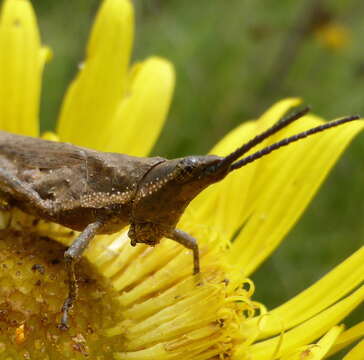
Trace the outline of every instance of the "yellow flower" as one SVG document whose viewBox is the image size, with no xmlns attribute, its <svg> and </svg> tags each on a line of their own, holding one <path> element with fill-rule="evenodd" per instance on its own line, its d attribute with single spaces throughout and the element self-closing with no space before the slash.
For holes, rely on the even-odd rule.
<svg viewBox="0 0 364 360">
<path fill-rule="evenodd" d="M 315 29 L 315 35 L 317 40 L 324 46 L 330 50 L 336 51 L 341 50 L 346 47 L 347 47 L 350 42 L 351 38 L 351 33 L 349 28 L 339 23 L 330 22 L 320 26 Z"/>
<path fill-rule="evenodd" d="M 72 317 L 70 336 L 59 333 L 49 320 L 51 316 L 59 316 L 59 299 L 64 299 L 66 289 L 60 274 L 57 282 L 50 275 L 58 262 L 47 262 L 51 251 L 53 257 L 61 251 L 56 244 L 29 234 L 29 228 L 67 244 L 71 242 L 70 233 L 58 225 L 35 221 L 29 216 L 14 212 L 10 224 L 21 232 L 6 231 L 0 246 L 0 259 L 3 265 L 0 275 L 0 294 L 7 302 L 5 311 L 0 299 L 0 326 L 7 330 L 14 326 L 13 337 L 0 334 L 0 353 L 3 358 L 81 359 L 87 355 L 98 360 L 110 358 L 135 360 L 158 359 L 202 360 L 207 359 L 321 359 L 359 339 L 364 333 L 364 322 L 346 330 L 340 324 L 347 314 L 364 300 L 364 248 L 360 249 L 315 284 L 280 306 L 270 311 L 252 300 L 254 285 L 247 277 L 271 254 L 300 216 L 335 162 L 350 141 L 363 127 L 363 122 L 359 121 L 320 134 L 278 151 L 240 170 L 222 182 L 208 189 L 195 199 L 182 218 L 179 227 L 199 239 L 201 250 L 202 274 L 196 277 L 192 276 L 192 256 L 188 250 L 167 239 L 153 249 L 143 245 L 131 248 L 125 231 L 109 236 L 98 236 L 87 251 L 86 257 L 106 279 L 103 290 L 92 288 L 79 296 L 83 307 L 76 307 Z M 129 0 L 105 0 L 98 13 L 88 45 L 86 59 L 66 94 L 59 119 L 57 134 L 43 135 L 49 139 L 65 141 L 97 149 L 146 156 L 154 143 L 166 117 L 174 86 L 174 67 L 164 59 L 153 57 L 130 67 L 129 62 L 133 33 L 133 9 Z M 0 26 L 0 129 L 38 137 L 38 106 L 43 66 L 50 52 L 41 45 L 34 15 L 29 0 L 6 0 L 2 12 Z M 227 154 L 278 120 L 292 107 L 300 103 L 300 99 L 287 99 L 277 103 L 257 120 L 245 123 L 226 136 L 211 152 L 221 155 Z M 267 140 L 262 147 L 276 140 L 320 124 L 323 120 L 313 115 L 307 115 L 300 121 Z M 364 350 L 361 342 L 345 356 L 346 360 L 359 359 Z M 15 326 L 3 319 L 10 319 L 9 313 L 16 313 Z M 47 322 L 47 328 L 39 327 L 40 321 Z M 82 268 L 87 275 L 93 272 L 90 268 Z M 14 260 L 21 253 L 21 261 Z"/>
</svg>

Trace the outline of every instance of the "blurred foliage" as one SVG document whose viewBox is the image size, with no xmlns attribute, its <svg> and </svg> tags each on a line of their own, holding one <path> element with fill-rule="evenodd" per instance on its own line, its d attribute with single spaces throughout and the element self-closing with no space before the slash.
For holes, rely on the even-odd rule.
<svg viewBox="0 0 364 360">
<path fill-rule="evenodd" d="M 307 0 L 303 1 L 281 0 L 250 1 L 246 0 L 215 0 L 183 1 L 144 0 L 135 2 L 137 28 L 134 59 L 142 59 L 152 54 L 168 57 L 175 65 L 177 72 L 177 87 L 169 119 L 154 153 L 170 157 L 205 152 L 232 128 L 243 121 L 257 117 L 274 102 L 286 96 L 301 96 L 319 115 L 329 119 L 349 114 L 364 113 L 364 53 L 362 42 L 364 35 L 364 2 L 358 0 L 336 1 Z M 257 297 L 271 307 L 289 298 L 315 281 L 363 244 L 364 232 L 363 224 L 364 204 L 363 188 L 364 180 L 364 136 L 360 135 L 354 142 L 334 170 L 303 218 L 283 244 L 253 277 L 257 284 Z M 99 1 L 83 0 L 64 2 L 38 0 L 33 2 L 38 15 L 43 39 L 54 50 L 54 58 L 47 67 L 43 92 L 41 117 L 44 129 L 53 128 L 63 94 L 83 58 L 88 31 Z M 363 312 L 357 311 L 356 318 L 363 318 Z"/>
</svg>

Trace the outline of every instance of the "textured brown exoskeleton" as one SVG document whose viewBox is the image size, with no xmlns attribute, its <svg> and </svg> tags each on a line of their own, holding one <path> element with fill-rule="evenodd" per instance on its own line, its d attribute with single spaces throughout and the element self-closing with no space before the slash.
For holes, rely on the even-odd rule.
<svg viewBox="0 0 364 360">
<path fill-rule="evenodd" d="M 129 235 L 133 247 L 138 243 L 157 245 L 162 237 L 169 238 L 192 250 L 193 254 L 195 275 L 200 271 L 198 245 L 195 239 L 186 233 L 175 228 L 177 223 L 190 201 L 208 186 L 221 180 L 229 173 L 281 147 L 313 134 L 359 118 L 354 116 L 330 122 L 282 140 L 239 160 L 241 156 L 270 136 L 307 113 L 308 107 L 298 112 L 280 121 L 226 157 L 210 155 L 202 156 L 191 156 L 170 160 L 159 157 L 141 158 L 115 153 L 104 153 L 63 143 L 0 132 L 0 197 L 9 204 L 37 217 L 64 225 L 82 232 L 65 253 L 65 261 L 69 279 L 69 295 L 62 308 L 61 328 L 68 328 L 68 314 L 77 296 L 77 283 L 75 273 L 75 264 L 89 243 L 96 234 L 113 233 L 130 224 Z"/>
</svg>

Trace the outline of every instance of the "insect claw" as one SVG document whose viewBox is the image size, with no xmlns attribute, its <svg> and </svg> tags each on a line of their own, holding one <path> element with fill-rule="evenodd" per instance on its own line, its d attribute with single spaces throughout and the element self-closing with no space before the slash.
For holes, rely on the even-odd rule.
<svg viewBox="0 0 364 360">
<path fill-rule="evenodd" d="M 62 313 L 61 322 L 56 327 L 64 331 L 69 329 L 70 328 L 68 324 L 68 317 L 69 311 L 72 306 L 73 299 L 69 297 L 65 300 L 65 301 L 62 307 Z"/>
<path fill-rule="evenodd" d="M 57 328 L 63 331 L 65 331 L 69 330 L 69 326 L 65 323 L 61 322 L 62 323 L 57 324 Z"/>
</svg>

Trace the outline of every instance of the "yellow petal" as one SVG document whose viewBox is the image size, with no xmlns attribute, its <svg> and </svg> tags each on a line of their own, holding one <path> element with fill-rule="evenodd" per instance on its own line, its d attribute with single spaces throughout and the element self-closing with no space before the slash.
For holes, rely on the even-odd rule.
<svg viewBox="0 0 364 360">
<path fill-rule="evenodd" d="M 345 360 L 361 360 L 363 359 L 364 349 L 364 340 L 362 340 L 342 359 Z"/>
<path fill-rule="evenodd" d="M 295 352 L 295 350 L 310 343 L 324 334 L 344 318 L 356 307 L 361 304 L 364 296 L 364 285 L 352 294 L 319 314 L 300 325 L 290 330 L 283 335 L 283 341 L 277 353 L 275 358 L 286 356 Z M 271 360 L 273 355 L 276 351 L 277 345 L 281 340 L 281 336 L 279 336 L 254 344 L 247 348 L 242 348 L 238 347 L 233 359 L 240 360 L 250 359 Z"/>
<path fill-rule="evenodd" d="M 41 86 L 41 79 L 44 65 L 51 52 L 45 48 L 42 48 L 35 15 L 30 2 L 25 0 L 6 0 L 3 6 L 0 23 L 0 129 L 25 135 L 37 136 L 39 131 L 38 126 L 38 115 Z"/>
<path fill-rule="evenodd" d="M 231 261 L 242 267 L 246 275 L 250 274 L 279 244 L 301 215 L 316 192 L 333 165 L 355 135 L 364 128 L 364 121 L 358 121 L 341 126 L 316 135 L 280 150 L 265 158 L 261 159 L 260 172 L 254 182 L 254 187 L 251 191 L 247 201 L 251 206 L 247 212 L 250 216 L 232 246 Z M 283 134 L 286 136 L 303 131 L 320 123 L 319 119 L 311 115 L 304 117 L 301 121 L 291 125 Z"/>
<path fill-rule="evenodd" d="M 304 347 L 304 348 L 297 351 L 290 355 L 281 358 L 281 360 L 305 360 L 303 359 L 312 360 L 320 360 L 324 358 L 327 354 L 329 350 L 336 341 L 339 336 L 342 332 L 344 328 L 343 326 L 336 326 L 331 329 L 315 344 L 311 344 Z"/>
<path fill-rule="evenodd" d="M 343 332 L 339 337 L 335 343 L 335 344 L 328 354 L 328 356 L 330 356 L 353 343 L 360 338 L 364 337 L 364 321 L 363 321 Z"/>
<path fill-rule="evenodd" d="M 59 141 L 59 139 L 58 135 L 52 132 L 48 131 L 48 132 L 43 133 L 41 137 L 43 138 L 41 139 L 52 141 Z"/>
<path fill-rule="evenodd" d="M 252 205 L 251 200 L 255 196 L 251 193 L 257 190 L 255 183 L 260 174 L 261 170 L 262 161 L 260 160 L 240 170 L 229 176 L 221 182 L 210 187 L 197 197 L 191 204 L 189 211 L 193 211 L 196 215 L 196 221 L 219 231 L 229 238 L 234 234 L 241 225 L 249 216 Z M 280 119 L 290 108 L 296 106 L 300 103 L 300 99 L 296 98 L 288 98 L 277 103 L 273 106 L 256 121 L 245 123 L 235 129 L 226 136 L 212 149 L 210 153 L 222 156 L 229 154 Z M 271 143 L 276 139 L 276 135 L 268 139 L 254 150 L 258 149 Z"/>
<path fill-rule="evenodd" d="M 101 146 L 106 141 L 103 137 L 104 130 L 112 119 L 118 103 L 126 91 L 127 79 L 127 71 L 130 55 L 133 36 L 133 9 L 129 0 L 105 0 L 101 6 L 94 24 L 88 46 L 86 60 L 67 92 L 62 107 L 58 127 L 58 133 L 62 141 L 66 141 L 101 150 Z"/>
<path fill-rule="evenodd" d="M 106 140 L 102 147 L 104 151 L 117 152 L 125 153 L 136 156 L 144 156 L 149 153 L 157 138 L 165 121 L 172 97 L 175 81 L 175 77 L 173 65 L 169 62 L 163 59 L 156 57 L 152 57 L 140 64 L 137 64 L 132 71 L 132 78 L 126 97 L 119 103 L 118 108 L 110 126 L 104 130 L 106 133 Z"/>
<path fill-rule="evenodd" d="M 314 316 L 337 301 L 363 282 L 364 278 L 364 247 L 362 247 L 319 281 L 284 304 L 269 312 L 269 316 L 265 316 L 264 325 L 258 338 L 265 338 L 280 333 L 282 329 L 286 330 L 291 328 Z M 251 320 L 246 320 L 249 326 L 249 322 L 254 323 L 258 326 L 259 321 L 258 317 Z"/>
</svg>

